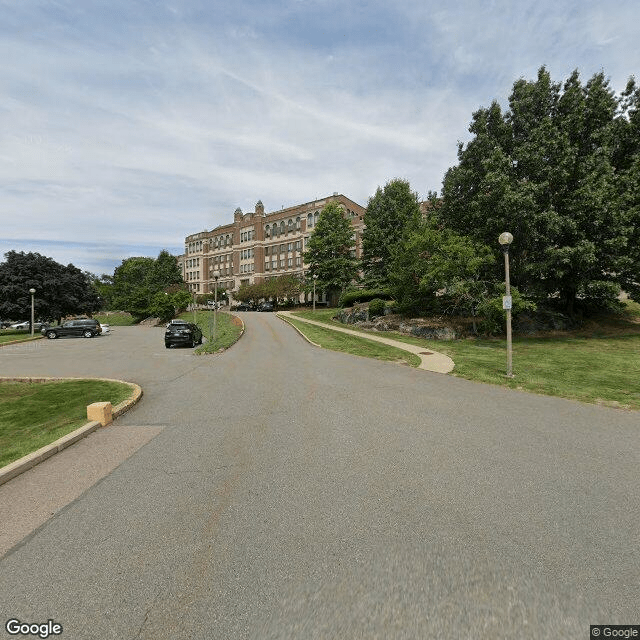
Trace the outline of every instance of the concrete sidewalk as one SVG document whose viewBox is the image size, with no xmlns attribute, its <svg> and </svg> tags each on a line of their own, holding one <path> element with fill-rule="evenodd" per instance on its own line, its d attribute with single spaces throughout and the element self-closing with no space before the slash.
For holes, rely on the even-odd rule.
<svg viewBox="0 0 640 640">
<path fill-rule="evenodd" d="M 289 311 L 281 311 L 276 314 L 280 317 L 289 318 L 335 331 L 344 333 L 364 339 L 383 343 L 401 349 L 419 356 L 421 361 L 419 368 L 430 371 L 447 374 L 451 372 L 454 368 L 455 364 L 452 359 L 441 353 L 427 350 L 423 347 L 406 343 L 388 338 L 345 328 L 338 327 L 314 320 L 309 320 L 295 315 Z"/>
</svg>

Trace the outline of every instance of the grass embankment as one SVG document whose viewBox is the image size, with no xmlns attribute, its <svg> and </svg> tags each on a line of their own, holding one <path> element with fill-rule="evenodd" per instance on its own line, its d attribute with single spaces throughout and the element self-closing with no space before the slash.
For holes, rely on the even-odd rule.
<svg viewBox="0 0 640 640">
<path fill-rule="evenodd" d="M 328 349 L 376 359 L 401 363 L 416 367 L 420 365 L 420 358 L 415 355 L 391 346 L 342 333 L 287 318 L 286 320 L 300 330 L 308 339 L 324 348 Z M 323 320 L 314 316 L 312 311 L 310 319 Z M 345 327 L 339 323 L 334 324 Z"/>
<path fill-rule="evenodd" d="M 38 339 L 42 337 L 39 329 L 34 332 L 34 337 L 32 338 L 29 330 L 3 329 L 5 330 L 0 330 L 0 344 L 9 342 L 13 342 L 20 341 L 18 342 L 27 341 L 33 339 Z"/>
<path fill-rule="evenodd" d="M 133 392 L 130 386 L 122 383 L 97 380 L 66 380 L 35 383 L 0 381 L 0 468 L 54 441 L 87 423 L 86 406 L 94 402 L 110 402 L 114 406 L 130 397 Z"/>
<path fill-rule="evenodd" d="M 103 313 L 92 316 L 102 324 L 107 324 L 111 326 L 130 326 L 136 324 L 136 320 L 131 314 L 124 312 L 111 312 L 107 313 Z"/>
<path fill-rule="evenodd" d="M 202 331 L 206 341 L 203 345 L 196 349 L 195 354 L 215 353 L 221 349 L 226 349 L 233 345 L 239 338 L 242 332 L 243 326 L 240 319 L 228 313 L 218 311 L 216 323 L 215 340 L 213 340 L 214 326 L 214 311 L 204 310 L 196 311 L 196 317 L 195 321 Z M 186 312 L 178 317 L 190 322 L 194 322 L 194 317 L 193 312 Z"/>
<path fill-rule="evenodd" d="M 453 375 L 475 381 L 599 404 L 640 410 L 640 305 L 630 302 L 624 315 L 598 319 L 588 323 L 581 330 L 551 334 L 545 337 L 513 337 L 513 379 L 506 379 L 506 355 L 504 338 L 477 338 L 449 341 L 426 340 L 394 332 L 384 332 L 385 336 L 446 354 L 455 361 Z M 305 311 L 295 314 L 343 327 L 341 323 L 331 320 L 335 310 L 324 309 L 315 312 Z M 300 328 L 307 334 L 309 324 Z M 363 334 L 380 333 L 361 330 Z"/>
</svg>

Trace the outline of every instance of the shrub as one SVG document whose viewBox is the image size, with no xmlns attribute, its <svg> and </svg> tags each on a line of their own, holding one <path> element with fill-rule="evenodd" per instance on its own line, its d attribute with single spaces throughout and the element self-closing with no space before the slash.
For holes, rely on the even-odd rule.
<svg viewBox="0 0 640 640">
<path fill-rule="evenodd" d="M 376 299 L 371 300 L 368 308 L 370 317 L 380 316 L 384 315 L 385 305 L 385 301 L 379 298 L 374 298 Z"/>
<path fill-rule="evenodd" d="M 483 301 L 478 307 L 478 314 L 481 318 L 480 327 L 481 331 L 487 334 L 492 335 L 504 332 L 506 327 L 506 313 L 502 306 L 505 286 L 502 284 L 497 287 L 496 295 Z M 536 309 L 535 303 L 529 301 L 522 297 L 517 288 L 511 287 L 512 307 L 512 316 L 514 317 L 525 311 L 532 311 Z"/>
<path fill-rule="evenodd" d="M 371 301 L 377 298 L 384 300 L 392 300 L 391 292 L 387 289 L 363 289 L 361 290 L 354 290 L 343 293 L 340 298 L 338 304 L 341 307 L 349 307 L 356 303 L 362 303 Z"/>
</svg>

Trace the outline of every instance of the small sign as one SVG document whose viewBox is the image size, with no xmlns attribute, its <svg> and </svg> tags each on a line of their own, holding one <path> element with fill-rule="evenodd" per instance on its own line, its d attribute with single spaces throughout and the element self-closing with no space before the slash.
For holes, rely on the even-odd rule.
<svg viewBox="0 0 640 640">
<path fill-rule="evenodd" d="M 512 308 L 512 296 L 503 296 L 503 309 L 506 310 L 511 310 Z"/>
</svg>

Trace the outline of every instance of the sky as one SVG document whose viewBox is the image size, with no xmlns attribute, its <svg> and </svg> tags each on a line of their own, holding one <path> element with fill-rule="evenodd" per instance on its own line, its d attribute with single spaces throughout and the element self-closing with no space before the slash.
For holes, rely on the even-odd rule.
<svg viewBox="0 0 640 640">
<path fill-rule="evenodd" d="M 584 81 L 603 70 L 616 94 L 623 90 L 629 77 L 640 73 L 640 4 L 635 0 L 599 1 L 433 0 L 233 0 L 0 0 L 0 251 L 32 251 L 97 274 L 109 274 L 128 256 L 157 256 L 162 249 L 181 254 L 185 236 L 232 222 L 235 208 L 250 212 L 261 199 L 267 213 L 339 192 L 364 206 L 377 189 L 396 177 L 406 179 L 421 198 L 441 188 L 445 171 L 457 162 L 457 143 L 468 141 L 472 113 L 496 100 L 505 107 L 514 82 L 519 78 L 534 79 L 543 64 L 560 83 L 576 68 Z"/>
</svg>

